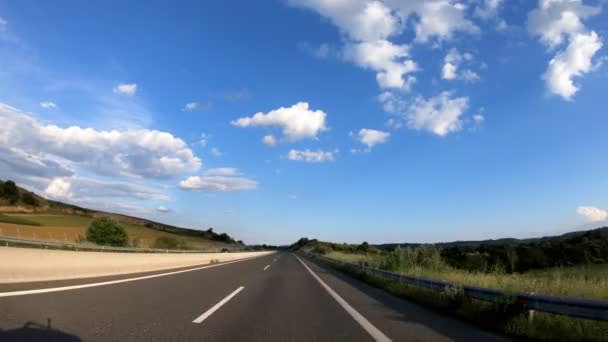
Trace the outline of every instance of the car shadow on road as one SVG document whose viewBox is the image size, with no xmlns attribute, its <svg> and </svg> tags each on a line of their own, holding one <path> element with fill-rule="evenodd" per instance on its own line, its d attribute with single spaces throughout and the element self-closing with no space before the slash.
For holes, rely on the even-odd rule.
<svg viewBox="0 0 608 342">
<path fill-rule="evenodd" d="M 36 342 L 40 341 L 67 342 L 78 342 L 83 340 L 79 337 L 51 327 L 51 319 L 49 318 L 46 326 L 35 322 L 26 322 L 22 327 L 13 329 L 5 330 L 0 329 L 0 341 L 32 341 Z"/>
<path fill-rule="evenodd" d="M 422 325 L 444 336 L 453 341 L 461 342 L 484 341 L 510 341 L 513 340 L 499 333 L 488 331 L 463 320 L 427 306 L 421 305 L 393 295 L 379 288 L 373 286 L 340 271 L 318 262 L 313 262 L 319 268 L 318 272 L 320 276 L 324 273 L 339 279 L 370 297 L 381 305 L 390 308 L 395 314 L 391 315 L 387 315 L 387 319 Z M 443 319 L 437 319 L 439 314 Z"/>
</svg>

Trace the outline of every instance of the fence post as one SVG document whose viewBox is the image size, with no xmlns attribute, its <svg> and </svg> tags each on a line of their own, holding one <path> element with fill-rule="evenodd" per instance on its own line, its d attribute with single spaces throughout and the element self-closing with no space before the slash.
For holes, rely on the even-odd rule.
<svg viewBox="0 0 608 342">
<path fill-rule="evenodd" d="M 528 311 L 528 321 L 531 322 L 534 320 L 535 312 L 535 310 L 531 309 L 529 310 Z M 534 292 L 530 293 L 532 295 L 535 293 L 532 293 Z"/>
</svg>

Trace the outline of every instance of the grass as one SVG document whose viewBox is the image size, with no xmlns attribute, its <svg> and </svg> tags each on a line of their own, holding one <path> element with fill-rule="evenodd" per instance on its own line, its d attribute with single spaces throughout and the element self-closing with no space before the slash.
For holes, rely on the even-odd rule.
<svg viewBox="0 0 608 342">
<path fill-rule="evenodd" d="M 84 215 L 57 213 L 20 213 L 18 214 L 0 214 L 0 236 L 5 236 L 37 240 L 72 243 L 82 242 L 82 237 L 86 236 L 86 230 L 94 217 Z M 122 222 L 129 236 L 129 240 L 134 247 L 148 248 L 153 246 L 156 239 L 163 236 L 176 238 L 189 249 L 215 249 L 229 246 L 224 243 L 199 237 L 183 236 L 153 229 L 129 223 Z"/>
<path fill-rule="evenodd" d="M 6 223 L 20 225 L 37 226 L 42 225 L 38 222 L 24 218 L 19 217 L 15 217 L 7 215 L 0 214 L 0 223 Z"/>
<path fill-rule="evenodd" d="M 487 273 L 466 271 L 453 268 L 444 264 L 433 267 L 422 265 L 403 263 L 398 267 L 391 270 L 411 275 L 447 281 L 463 285 L 473 285 L 513 292 L 526 292 L 546 295 L 575 297 L 608 301 L 608 264 L 553 268 L 519 273 L 508 274 L 498 270 Z M 353 254 L 336 251 L 332 251 L 325 255 L 331 258 L 356 263 L 365 263 L 377 267 L 382 264 L 384 256 L 375 254 L 368 255 L 362 254 Z"/>
<path fill-rule="evenodd" d="M 470 272 L 453 268 L 446 265 L 436 251 L 421 249 L 403 250 L 389 256 L 376 253 L 349 253 L 338 251 L 330 251 L 325 256 L 333 259 L 356 263 L 362 263 L 375 267 L 387 268 L 405 274 L 449 281 L 458 284 L 474 285 L 512 292 L 529 292 L 546 295 L 566 296 L 602 300 L 608 300 L 608 265 L 596 265 L 556 268 L 532 271 L 520 274 L 507 274 L 498 269 L 488 273 Z M 538 339 L 567 340 L 608 341 L 608 322 L 602 322 L 575 318 L 540 312 L 536 312 L 531 321 L 527 311 L 522 311 L 521 307 L 509 303 L 497 304 L 463 297 L 457 293 L 441 292 L 379 278 L 369 274 L 362 273 L 346 268 L 341 269 L 354 275 L 362 280 L 396 295 L 449 312 L 485 327 L 490 327 L 514 336 Z"/>
</svg>

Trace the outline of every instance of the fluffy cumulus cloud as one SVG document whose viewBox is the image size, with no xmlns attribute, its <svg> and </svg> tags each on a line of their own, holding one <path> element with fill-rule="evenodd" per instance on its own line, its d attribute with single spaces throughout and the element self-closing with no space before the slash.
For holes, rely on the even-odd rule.
<svg viewBox="0 0 608 342">
<path fill-rule="evenodd" d="M 417 130 L 425 130 L 440 136 L 444 136 L 451 132 L 459 131 L 462 127 L 463 123 L 461 117 L 468 108 L 468 97 L 452 97 L 451 92 L 442 92 L 441 94 L 427 99 L 420 97 L 416 98 L 409 107 L 405 117 L 408 127 Z"/>
<path fill-rule="evenodd" d="M 409 58 L 409 45 L 396 45 L 387 40 L 379 40 L 377 41 L 356 43 L 350 44 L 345 48 L 345 58 L 352 61 L 356 64 L 376 71 L 376 78 L 378 83 L 381 88 L 394 88 L 408 91 L 416 79 L 412 75 L 406 75 L 417 70 L 417 66 L 415 62 Z"/>
<path fill-rule="evenodd" d="M 547 69 L 543 76 L 548 91 L 569 100 L 579 89 L 573 79 L 591 71 L 593 66 L 592 60 L 595 54 L 603 45 L 601 37 L 595 32 L 588 30 L 582 20 L 601 13 L 601 7 L 594 7 L 583 4 L 582 0 L 539 0 L 539 6 L 528 14 L 528 28 L 531 33 L 539 37 L 540 41 L 552 52 L 566 44 L 565 48 L 558 50 L 551 60 Z"/>
<path fill-rule="evenodd" d="M 390 133 L 377 130 L 364 128 L 359 131 L 357 137 L 358 141 L 365 145 L 370 149 L 379 144 L 385 143 L 390 138 Z"/>
<path fill-rule="evenodd" d="M 473 55 L 469 53 L 460 53 L 456 48 L 452 48 L 446 55 L 444 59 L 444 63 L 442 68 L 441 77 L 446 80 L 454 80 L 458 79 L 463 80 L 469 82 L 474 82 L 480 79 L 477 73 L 469 69 L 466 69 L 462 71 L 459 71 L 459 68 L 462 63 L 469 63 L 473 60 Z"/>
<path fill-rule="evenodd" d="M 579 90 L 579 86 L 574 83 L 573 79 L 591 71 L 593 67 L 592 58 L 603 45 L 601 40 L 595 32 L 591 32 L 587 34 L 583 33 L 576 34 L 571 38 L 569 43 L 565 50 L 558 52 L 556 56 L 549 62 L 549 65 L 542 77 L 546 84 L 547 88 L 551 93 L 559 95 L 568 100 Z"/>
<path fill-rule="evenodd" d="M 332 161 L 335 159 L 334 155 L 336 151 L 324 151 L 320 150 L 316 151 L 312 151 L 308 149 L 304 150 L 299 150 L 291 149 L 287 156 L 288 159 L 294 161 L 301 161 L 311 163 L 319 163 L 328 161 Z"/>
<path fill-rule="evenodd" d="M 586 218 L 588 221 L 593 222 L 597 222 L 606 221 L 608 217 L 608 212 L 605 210 L 596 207 L 588 206 L 579 206 L 577 209 L 577 213 L 582 216 Z"/>
<path fill-rule="evenodd" d="M 13 168 L 20 165 L 15 159 L 22 155 L 21 165 L 28 167 L 39 163 L 54 165 L 65 172 L 76 167 L 83 168 L 93 173 L 112 176 L 163 178 L 173 177 L 181 173 L 196 171 L 201 167 L 201 160 L 193 154 L 184 141 L 166 132 L 142 129 L 121 131 L 116 130 L 105 131 L 75 126 L 65 128 L 42 123 L 33 117 L 5 104 L 0 104 L 0 143 L 3 147 L 0 151 L 5 153 L 0 158 Z"/>
<path fill-rule="evenodd" d="M 430 0 L 426 1 L 400 0 L 388 0 L 384 1 L 366 0 L 338 1 L 332 0 L 288 0 L 292 5 L 313 10 L 331 21 L 347 38 L 343 53 L 344 58 L 362 67 L 375 71 L 378 84 L 382 88 L 409 90 L 416 78 L 409 74 L 419 69 L 409 53 L 409 44 L 395 43 L 392 39 L 400 35 L 413 24 L 416 42 L 425 43 L 433 39 L 440 41 L 451 39 L 456 32 L 478 33 L 479 29 L 471 20 L 466 17 L 468 12 L 467 3 L 450 0 Z M 479 10 L 484 14 L 497 10 L 498 5 L 489 0 L 487 6 Z"/>
<path fill-rule="evenodd" d="M 167 213 L 171 211 L 170 208 L 169 208 L 165 206 L 160 206 L 156 208 L 156 211 L 162 213 Z"/>
<path fill-rule="evenodd" d="M 39 103 L 42 108 L 49 109 L 56 109 L 58 107 L 57 104 L 51 101 L 43 101 Z"/>
<path fill-rule="evenodd" d="M 207 191 L 212 192 L 223 192 L 247 190 L 255 190 L 257 187 L 257 182 L 253 180 L 243 177 L 215 176 L 192 176 L 180 182 L 179 187 L 185 190 Z"/>
<path fill-rule="evenodd" d="M 122 83 L 113 88 L 113 92 L 115 93 L 122 94 L 130 96 L 134 95 L 137 91 L 137 84 L 133 83 L 128 84 L 126 83 Z"/>
<path fill-rule="evenodd" d="M 309 109 L 309 104 L 305 102 L 300 102 L 290 107 L 282 107 L 271 111 L 267 113 L 260 112 L 250 117 L 245 117 L 232 121 L 231 124 L 240 127 L 253 127 L 280 128 L 284 137 L 287 141 L 293 142 L 308 138 L 316 138 L 319 133 L 326 130 L 326 113 L 321 110 L 315 110 Z"/>
</svg>

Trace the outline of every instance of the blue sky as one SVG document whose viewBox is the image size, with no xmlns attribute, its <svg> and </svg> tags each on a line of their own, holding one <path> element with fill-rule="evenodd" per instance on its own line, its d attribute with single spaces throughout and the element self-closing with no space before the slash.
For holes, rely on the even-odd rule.
<svg viewBox="0 0 608 342">
<path fill-rule="evenodd" d="M 0 3 L 0 179 L 10 179 L 48 197 L 92 207 L 139 216 L 183 226 L 224 231 L 249 243 L 290 243 L 303 236 L 342 242 L 423 242 L 545 235 L 606 225 L 608 204 L 607 75 L 605 41 L 608 31 L 605 1 L 553 0 L 386 1 L 276 0 L 272 1 L 170 2 L 166 1 L 107 3 L 21 1 Z"/>
</svg>

